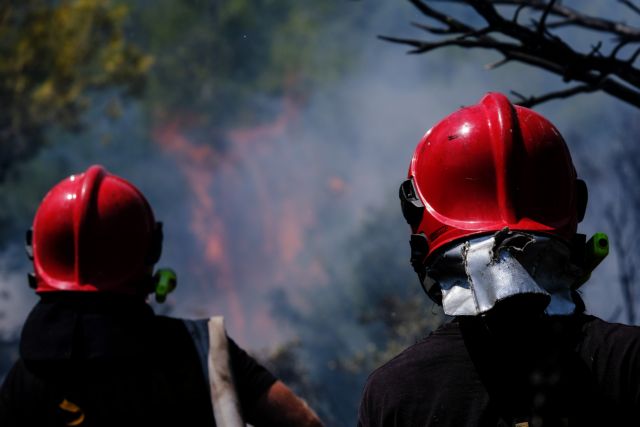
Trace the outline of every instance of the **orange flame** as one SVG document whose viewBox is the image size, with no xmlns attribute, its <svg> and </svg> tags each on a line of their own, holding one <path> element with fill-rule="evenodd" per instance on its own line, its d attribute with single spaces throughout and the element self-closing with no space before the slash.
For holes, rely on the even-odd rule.
<svg viewBox="0 0 640 427">
<path fill-rule="evenodd" d="M 304 251 L 306 235 L 315 224 L 314 206 L 296 199 L 294 194 L 274 195 L 274 162 L 281 163 L 290 160 L 281 158 L 287 149 L 282 147 L 282 140 L 293 132 L 300 106 L 291 98 L 284 98 L 282 110 L 272 122 L 253 127 L 229 130 L 224 136 L 230 145 L 221 152 L 210 145 L 195 143 L 185 134 L 185 130 L 203 126 L 192 120 L 174 118 L 155 127 L 154 137 L 164 151 L 173 157 L 187 180 L 193 198 L 190 229 L 203 246 L 205 260 L 214 267 L 215 281 L 225 293 L 234 325 L 242 335 L 245 331 L 245 317 L 251 316 L 252 330 L 271 327 L 268 305 L 242 310 L 240 289 L 254 290 L 256 284 L 263 286 L 296 286 L 310 280 L 325 280 L 324 270 L 320 262 L 313 260 L 301 262 L 299 258 Z M 258 235 L 250 237 L 257 253 L 251 255 L 262 268 L 247 268 L 246 259 L 233 259 L 231 252 L 243 243 L 228 239 L 227 231 L 231 225 L 237 226 L 241 218 L 232 218 L 217 205 L 215 198 L 228 201 L 236 196 L 237 188 L 226 184 L 236 182 L 238 177 L 251 182 L 251 220 L 258 222 L 251 227 L 258 229 Z M 342 183 L 335 179 L 328 184 L 331 190 L 339 194 L 343 189 Z M 304 166 L 295 173 L 306 173 Z"/>
<path fill-rule="evenodd" d="M 190 228 L 194 235 L 201 239 L 204 249 L 205 260 L 213 265 L 216 270 L 216 283 L 226 292 L 233 319 L 241 330 L 244 326 L 240 300 L 233 284 L 230 262 L 224 249 L 226 236 L 224 224 L 216 214 L 214 201 L 211 195 L 211 187 L 213 180 L 213 175 L 210 171 L 219 160 L 213 148 L 209 146 L 195 144 L 183 135 L 180 130 L 181 126 L 180 120 L 175 120 L 155 128 L 154 138 L 164 150 L 174 156 L 186 178 L 194 198 Z"/>
</svg>

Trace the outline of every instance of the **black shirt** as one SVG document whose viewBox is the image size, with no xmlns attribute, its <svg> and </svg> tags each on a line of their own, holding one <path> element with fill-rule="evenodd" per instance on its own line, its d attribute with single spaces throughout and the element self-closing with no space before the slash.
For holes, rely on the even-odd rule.
<svg viewBox="0 0 640 427">
<path fill-rule="evenodd" d="M 149 306 L 142 301 L 115 296 L 66 294 L 45 296 L 32 310 L 23 329 L 20 347 L 20 358 L 9 373 L 0 391 L 0 426 L 141 426 L 215 425 L 208 387 L 194 343 L 183 322 L 177 319 L 155 315 Z M 250 422 L 253 407 L 258 399 L 277 379 L 229 339 L 231 367 L 244 415 Z"/>
<path fill-rule="evenodd" d="M 366 384 L 359 411 L 359 426 L 537 426 L 605 426 L 640 425 L 640 328 L 605 322 L 592 316 L 575 315 L 563 317 L 544 317 L 523 325 L 513 323 L 501 329 L 490 326 L 480 318 L 459 318 L 441 327 L 425 339 L 410 347 L 371 374 Z"/>
</svg>

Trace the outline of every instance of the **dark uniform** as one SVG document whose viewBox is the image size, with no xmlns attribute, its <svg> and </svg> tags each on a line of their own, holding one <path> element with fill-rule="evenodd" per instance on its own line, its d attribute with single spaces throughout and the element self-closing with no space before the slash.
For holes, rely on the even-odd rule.
<svg viewBox="0 0 640 427">
<path fill-rule="evenodd" d="M 640 328 L 605 322 L 595 317 L 582 315 L 545 317 L 527 324 L 520 322 L 489 325 L 480 317 L 462 317 L 442 326 L 426 338 L 412 346 L 371 374 L 366 385 L 359 413 L 359 426 L 510 426 L 524 427 L 553 426 L 625 426 L 640 425 Z"/>
<path fill-rule="evenodd" d="M 20 358 L 7 376 L 0 392 L 0 427 L 17 426 L 182 426 L 215 425 L 207 377 L 203 371 L 202 358 L 189 331 L 197 322 L 154 315 L 152 309 L 144 301 L 124 296 L 65 292 L 45 294 L 29 315 L 23 329 L 20 347 Z M 252 411 L 256 402 L 276 381 L 275 377 L 229 339 L 230 363 L 243 413 L 247 422 L 255 422 Z"/>
</svg>

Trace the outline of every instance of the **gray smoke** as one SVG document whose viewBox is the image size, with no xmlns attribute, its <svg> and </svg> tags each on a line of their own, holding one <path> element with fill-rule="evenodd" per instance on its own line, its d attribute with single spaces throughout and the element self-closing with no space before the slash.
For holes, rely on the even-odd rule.
<svg viewBox="0 0 640 427">
<path fill-rule="evenodd" d="M 165 247 L 159 266 L 170 266 L 179 273 L 179 287 L 160 311 L 183 317 L 203 317 L 224 313 L 230 333 L 247 349 L 258 352 L 296 338 L 309 349 L 303 361 L 317 382 L 325 381 L 323 389 L 350 395 L 349 406 L 331 410 L 339 425 L 353 423 L 354 405 L 364 378 L 346 379 L 328 365 L 341 355 L 349 355 L 367 346 L 378 330 L 366 330 L 356 321 L 358 292 L 382 293 L 394 290 L 390 283 L 385 289 L 350 290 L 354 273 L 354 261 L 375 242 L 386 239 L 389 251 L 399 255 L 385 264 L 357 266 L 398 272 L 398 292 L 419 292 L 417 280 L 407 288 L 412 272 L 410 266 L 400 267 L 394 259 L 408 260 L 408 231 L 400 213 L 396 190 L 405 175 L 413 148 L 427 129 L 460 106 L 477 103 L 485 92 L 516 89 L 531 95 L 564 86 L 559 78 L 515 64 L 488 71 L 481 66 L 501 59 L 491 52 L 447 50 L 420 56 L 406 55 L 403 47 L 377 40 L 377 34 L 420 36 L 408 21 L 425 21 L 409 4 L 373 8 L 368 24 L 354 28 L 352 36 L 360 42 L 351 55 L 349 72 L 290 107 L 290 99 L 258 95 L 271 130 L 231 129 L 214 134 L 190 124 L 181 124 L 172 138 L 184 138 L 195 148 L 223 144 L 225 151 L 191 156 L 162 146 L 156 133 L 165 123 L 152 123 L 147 133 L 140 133 L 142 114 L 137 104 L 126 104 L 123 117 L 116 122 L 101 119 L 97 108 L 86 132 L 79 136 L 56 135 L 57 143 L 23 166 L 15 181 L 36 179 L 42 191 L 64 177 L 97 162 L 131 180 L 145 193 L 165 227 Z M 604 95 L 596 94 L 546 104 L 537 109 L 557 126 L 566 139 L 578 171 L 590 187 L 590 202 L 582 232 L 608 231 L 604 219 L 607 207 L 623 203 L 624 193 L 617 188 L 611 145 L 627 133 L 620 118 L 637 112 Z M 0 332 L 15 335 L 35 299 L 24 278 L 26 263 L 9 262 L 22 247 L 22 231 L 30 223 L 35 205 L 22 208 L 0 260 L 0 294 L 8 293 L 8 299 L 0 299 Z M 606 319 L 615 317 L 622 307 L 615 250 L 583 288 L 588 311 Z M 318 37 L 332 37 L 330 23 Z M 356 2 L 344 7 L 370 7 L 366 2 Z M 380 217 L 388 219 L 385 227 L 375 226 Z M 304 320 L 305 313 L 325 317 Z M 425 297 L 425 316 L 432 308 Z M 341 395 L 326 399 L 337 402 Z M 210 197 L 211 206 L 202 200 Z"/>
</svg>

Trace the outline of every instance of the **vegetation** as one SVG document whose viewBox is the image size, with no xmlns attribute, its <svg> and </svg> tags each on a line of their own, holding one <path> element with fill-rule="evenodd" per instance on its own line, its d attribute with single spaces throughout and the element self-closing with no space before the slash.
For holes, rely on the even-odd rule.
<svg viewBox="0 0 640 427">
<path fill-rule="evenodd" d="M 122 88 L 125 94 L 140 94 L 152 59 L 126 40 L 122 29 L 128 8 L 114 5 L 107 0 L 65 0 L 55 3 L 42 0 L 15 0 L 0 4 L 0 101 L 2 107 L 0 115 L 0 183 L 5 178 L 9 169 L 17 163 L 35 154 L 47 141 L 45 133 L 49 127 L 59 126 L 72 131 L 82 127 L 82 114 L 89 106 L 92 91 Z"/>
<path fill-rule="evenodd" d="M 209 134 L 218 134 L 230 126 L 252 126 L 269 119 L 279 112 L 275 100 L 286 94 L 294 103 L 303 103 L 306 97 L 317 86 L 335 79 L 348 63 L 347 45 L 338 43 L 339 38 L 324 39 L 318 36 L 336 14 L 340 5 L 336 2 L 302 2 L 294 0 L 229 1 L 219 2 L 158 0 L 150 8 L 147 1 L 139 0 L 132 7 L 132 37 L 147 49 L 155 59 L 144 102 L 152 117 L 162 120 L 168 116 L 176 120 L 185 120 Z M 337 35 L 349 30 L 349 20 L 333 24 Z M 209 138 L 207 142 L 221 149 L 225 143 L 219 138 Z M 330 49 L 320 43 L 332 43 Z"/>
</svg>

